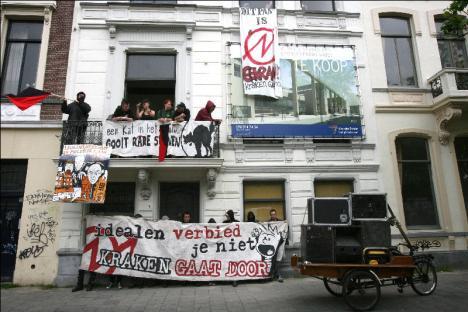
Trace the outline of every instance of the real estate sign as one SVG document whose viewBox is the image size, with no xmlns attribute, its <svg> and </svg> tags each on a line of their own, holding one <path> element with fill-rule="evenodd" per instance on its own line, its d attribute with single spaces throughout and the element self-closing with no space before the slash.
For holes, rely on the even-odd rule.
<svg viewBox="0 0 468 312">
<path fill-rule="evenodd" d="M 231 53 L 233 70 L 231 89 L 232 116 L 231 127 L 231 136 L 236 137 L 311 137 L 346 138 L 363 137 L 354 47 L 350 46 L 338 46 L 280 45 L 280 65 L 282 93 L 282 98 L 274 99 L 261 96 L 253 96 L 242 92 L 243 74 L 239 69 L 241 65 L 242 51 L 238 45 L 231 45 Z"/>
</svg>

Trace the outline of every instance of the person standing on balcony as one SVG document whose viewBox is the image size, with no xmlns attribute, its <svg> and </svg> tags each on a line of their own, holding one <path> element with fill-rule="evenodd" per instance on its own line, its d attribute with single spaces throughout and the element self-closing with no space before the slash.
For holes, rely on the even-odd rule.
<svg viewBox="0 0 468 312">
<path fill-rule="evenodd" d="M 121 105 L 117 107 L 113 115 L 112 116 L 112 121 L 132 121 L 136 119 L 134 114 L 133 113 L 130 108 L 130 104 L 126 99 L 122 99 L 121 104 Z"/>
<path fill-rule="evenodd" d="M 216 123 L 217 124 L 218 124 L 222 121 L 219 119 L 213 119 L 211 113 L 215 110 L 216 106 L 211 100 L 208 100 L 208 101 L 205 107 L 199 110 L 195 119 L 195 121 L 212 121 Z"/>
<path fill-rule="evenodd" d="M 176 108 L 174 116 L 174 120 L 178 122 L 189 121 L 191 116 L 190 114 L 190 110 L 186 108 L 186 105 L 182 102 L 180 102 L 176 107 Z"/>
<path fill-rule="evenodd" d="M 66 98 L 62 103 L 62 112 L 69 115 L 67 122 L 67 132 L 65 138 L 65 144 L 83 144 L 86 132 L 87 125 L 87 121 L 91 108 L 89 104 L 84 102 L 86 95 L 83 91 L 77 92 L 77 99 L 70 104 L 67 105 Z"/>
<path fill-rule="evenodd" d="M 159 161 L 164 161 L 167 153 L 167 148 L 169 137 L 169 124 L 173 121 L 174 117 L 174 113 L 172 101 L 169 98 L 163 101 L 164 108 L 157 111 L 157 119 L 160 123 L 159 157 Z"/>
<path fill-rule="evenodd" d="M 155 115 L 156 115 L 155 111 L 151 109 L 149 100 L 147 98 L 140 103 L 137 104 L 137 116 L 139 120 L 155 120 Z"/>
</svg>

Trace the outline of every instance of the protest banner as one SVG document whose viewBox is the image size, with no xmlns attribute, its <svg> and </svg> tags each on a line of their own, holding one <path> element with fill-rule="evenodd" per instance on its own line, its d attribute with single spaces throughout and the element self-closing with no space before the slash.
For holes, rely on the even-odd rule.
<svg viewBox="0 0 468 312">
<path fill-rule="evenodd" d="M 277 98 L 282 97 L 282 90 L 280 78 L 279 63 L 277 13 L 276 9 L 270 8 L 250 8 L 240 7 L 240 34 L 242 61 L 242 78 L 245 94 L 254 95 L 262 95 Z"/>
<path fill-rule="evenodd" d="M 108 166 L 110 155 L 110 148 L 96 145 L 85 144 L 83 145 L 65 145 L 63 149 L 63 153 L 59 158 L 53 201 L 74 202 L 99 203 L 104 203 L 107 183 L 108 171 Z"/>
<path fill-rule="evenodd" d="M 156 157 L 159 153 L 159 126 L 157 121 L 144 121 L 122 122 L 115 122 L 106 120 L 103 124 L 103 145 L 112 148 L 112 154 L 125 157 L 128 156 L 146 156 L 151 155 Z"/>
<path fill-rule="evenodd" d="M 213 150 L 216 132 L 216 127 L 214 122 L 206 121 L 188 121 L 181 123 L 173 123 L 169 128 L 169 132 L 168 155 L 187 157 L 209 157 L 213 156 Z"/>
<path fill-rule="evenodd" d="M 81 269 L 104 274 L 160 279 L 204 281 L 225 280 L 262 279 L 269 277 L 273 261 L 280 260 L 284 250 L 284 244 L 289 226 L 284 221 L 263 223 L 242 222 L 219 224 L 185 224 L 175 221 L 161 221 L 155 222 L 123 216 L 91 216 L 87 216 L 86 242 L 82 256 Z"/>
</svg>

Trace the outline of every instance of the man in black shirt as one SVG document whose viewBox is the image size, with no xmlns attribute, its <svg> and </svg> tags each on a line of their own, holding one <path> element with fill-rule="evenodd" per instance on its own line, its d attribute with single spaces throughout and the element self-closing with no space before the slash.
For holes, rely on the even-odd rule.
<svg viewBox="0 0 468 312">
<path fill-rule="evenodd" d="M 130 109 L 130 105 L 128 101 L 126 99 L 122 99 L 121 104 L 121 105 L 117 107 L 113 115 L 112 116 L 112 120 L 115 121 L 132 121 L 136 119 L 134 114 L 133 113 Z"/>
<path fill-rule="evenodd" d="M 87 120 L 91 109 L 90 105 L 84 102 L 86 95 L 84 92 L 81 91 L 77 93 L 77 100 L 67 105 L 66 99 L 62 103 L 62 112 L 69 115 L 66 129 L 63 131 L 67 131 L 65 135 L 65 144 L 83 144 L 87 126 Z"/>
<path fill-rule="evenodd" d="M 174 116 L 174 120 L 178 122 L 189 121 L 190 119 L 190 110 L 186 108 L 186 105 L 182 102 L 180 102 L 176 107 L 175 113 Z"/>
</svg>

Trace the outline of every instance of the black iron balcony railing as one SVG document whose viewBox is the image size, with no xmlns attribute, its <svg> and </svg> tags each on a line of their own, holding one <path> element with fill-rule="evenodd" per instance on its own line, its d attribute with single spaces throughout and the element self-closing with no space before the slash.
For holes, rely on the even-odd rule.
<svg viewBox="0 0 468 312">
<path fill-rule="evenodd" d="M 63 121 L 63 127 L 61 141 L 60 154 L 62 153 L 64 145 L 77 144 L 88 144 L 103 145 L 103 121 Z M 212 155 L 208 158 L 219 158 L 220 154 L 219 149 L 219 125 L 215 125 L 215 130 Z M 194 156 L 192 157 L 183 157 L 186 158 L 197 158 Z"/>
<path fill-rule="evenodd" d="M 431 89 L 432 97 L 436 98 L 442 95 L 442 97 L 447 97 L 466 96 L 466 90 L 468 90 L 468 69 L 454 68 L 445 68 L 440 71 L 428 79 Z"/>
</svg>

